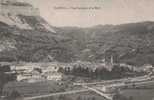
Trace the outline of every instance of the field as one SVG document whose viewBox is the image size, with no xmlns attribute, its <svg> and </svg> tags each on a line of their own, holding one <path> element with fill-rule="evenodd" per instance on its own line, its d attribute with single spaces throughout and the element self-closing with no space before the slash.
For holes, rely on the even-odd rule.
<svg viewBox="0 0 154 100">
<path fill-rule="evenodd" d="M 152 82 L 153 83 L 148 83 L 148 84 L 141 87 L 136 88 L 132 89 L 127 89 L 122 91 L 122 95 L 125 95 L 123 96 L 134 98 L 131 100 L 154 100 L 154 83 Z"/>
<path fill-rule="evenodd" d="M 34 99 L 37 100 L 106 100 L 106 99 L 100 96 L 93 92 L 86 92 L 84 93 L 71 94 L 67 95 L 53 96 L 48 98 Z"/>
<path fill-rule="evenodd" d="M 4 86 L 3 90 L 3 94 L 6 95 L 10 95 L 13 91 L 17 91 L 18 92 L 23 96 L 25 97 L 41 95 L 52 93 L 65 91 L 64 88 L 65 90 L 65 85 L 61 85 L 55 82 L 51 81 L 45 81 L 43 82 L 32 83 L 20 82 L 10 82 Z"/>
<path fill-rule="evenodd" d="M 149 86 L 151 87 L 147 87 L 138 89 L 129 89 L 122 91 L 122 93 L 124 96 L 134 98 L 131 100 L 154 100 L 154 86 Z"/>
</svg>

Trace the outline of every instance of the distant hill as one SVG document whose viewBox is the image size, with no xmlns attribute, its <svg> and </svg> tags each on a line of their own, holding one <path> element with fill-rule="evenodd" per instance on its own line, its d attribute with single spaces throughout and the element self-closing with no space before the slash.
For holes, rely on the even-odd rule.
<svg viewBox="0 0 154 100">
<path fill-rule="evenodd" d="M 63 36 L 66 36 L 72 39 L 72 42 L 70 43 L 77 53 L 80 59 L 85 60 L 95 61 L 100 60 L 104 58 L 106 53 L 110 52 L 109 56 L 114 55 L 118 56 L 116 57 L 119 61 L 137 65 L 141 65 L 147 63 L 154 64 L 154 22 L 146 21 L 148 22 L 131 23 L 118 25 L 100 25 L 92 27 L 87 28 L 69 27 L 65 27 L 57 28 L 57 32 Z"/>
</svg>

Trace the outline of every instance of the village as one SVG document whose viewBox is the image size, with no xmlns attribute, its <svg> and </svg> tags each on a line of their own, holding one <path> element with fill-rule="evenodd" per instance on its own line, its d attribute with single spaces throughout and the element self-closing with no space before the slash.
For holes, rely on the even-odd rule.
<svg viewBox="0 0 154 100">
<path fill-rule="evenodd" d="M 110 62 L 102 62 L 96 63 L 94 62 L 78 61 L 70 63 L 61 63 L 56 61 L 52 62 L 32 63 L 34 62 L 22 62 L 16 63 L 0 62 L 1 67 L 2 66 L 6 66 L 7 64 L 10 68 L 11 72 L 7 72 L 8 74 L 11 73 L 15 73 L 16 75 L 16 79 L 19 83 L 20 81 L 29 82 L 36 82 L 49 80 L 56 81 L 60 81 L 62 80 L 65 73 L 63 73 L 59 70 L 63 69 L 72 71 L 75 68 L 79 68 L 79 67 L 84 69 L 88 69 L 88 71 L 93 72 L 97 71 L 96 70 L 104 68 L 110 72 L 116 66 L 117 68 L 117 66 L 122 68 L 126 68 L 133 72 L 144 72 L 148 73 L 154 70 L 153 66 L 150 64 L 143 64 L 145 65 L 138 67 L 140 66 L 134 66 L 123 63 L 114 63 L 112 59 L 111 58 Z"/>
<path fill-rule="evenodd" d="M 91 72 L 96 72 L 96 70 L 103 68 L 107 69 L 107 71 L 111 72 L 114 67 L 115 69 L 115 66 L 126 68 L 132 71 L 133 72 L 150 72 L 153 68 L 154 67 L 150 64 L 146 64 L 139 66 L 131 65 L 126 63 L 120 62 L 116 62 L 116 59 L 113 58 L 116 58 L 110 55 L 108 60 L 105 58 L 98 62 L 83 61 L 79 60 L 73 62 L 67 63 L 55 61 L 52 60 L 48 62 L 17 62 L 13 63 L 1 62 L 0 63 L 2 66 L 6 64 L 7 64 L 10 66 L 11 72 L 9 73 L 15 73 L 16 75 L 16 80 L 18 81 L 37 82 L 37 81 L 50 80 L 58 81 L 62 80 L 65 73 L 62 73 L 60 70 L 62 69 L 66 71 L 69 70 L 71 71 L 72 70 L 75 68 L 82 67 L 80 68 L 86 69 Z M 27 28 L 29 29 L 30 28 L 29 25 L 25 24 L 25 21 L 23 20 L 18 20 L 20 19 L 14 16 L 16 15 L 35 16 L 39 16 L 40 14 L 38 9 L 34 8 L 31 4 L 17 0 L 12 1 L 10 0 L 0 0 L 1 4 L 0 5 L 0 14 L 4 16 L 2 17 L 10 23 L 8 24 L 14 23 L 12 22 L 20 23 L 20 24 L 16 26 L 20 26 L 23 29 Z"/>
<path fill-rule="evenodd" d="M 27 63 L 17 64 L 10 67 L 12 71 L 13 72 L 17 73 L 17 81 L 21 81 L 34 82 L 46 80 L 52 80 L 57 81 L 62 79 L 62 74 L 60 73 L 58 73 L 58 68 L 59 70 L 58 63 L 54 63 L 56 62 L 52 63 Z"/>
</svg>

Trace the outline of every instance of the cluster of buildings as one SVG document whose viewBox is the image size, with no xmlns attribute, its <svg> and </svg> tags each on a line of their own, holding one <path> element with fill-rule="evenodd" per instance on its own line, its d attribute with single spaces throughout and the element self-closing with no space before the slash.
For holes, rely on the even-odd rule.
<svg viewBox="0 0 154 100">
<path fill-rule="evenodd" d="M 56 63 L 52 62 L 54 63 L 22 63 L 16 64 L 11 66 L 11 71 L 15 72 L 16 74 L 17 72 L 17 81 L 24 81 L 33 82 L 46 80 L 50 80 L 57 81 L 61 80 L 63 75 L 62 74 L 58 72 L 59 68 L 58 63 L 54 62 Z"/>
<path fill-rule="evenodd" d="M 63 74 L 59 72 L 59 70 L 60 68 L 72 70 L 75 67 L 82 67 L 86 69 L 90 70 L 94 72 L 96 69 L 103 68 L 108 68 L 108 66 L 104 63 L 96 63 L 80 61 L 76 61 L 78 62 L 68 63 L 53 62 L 45 63 L 20 63 L 10 64 L 11 72 L 13 72 L 17 74 L 17 81 L 26 81 L 31 82 L 47 80 L 51 80 L 58 81 L 63 79 Z M 150 64 L 146 64 L 139 67 L 130 65 L 123 63 L 119 63 L 117 67 L 124 67 L 131 70 L 131 71 L 138 72 L 154 72 L 154 67 Z M 112 70 L 112 69 L 115 64 L 116 63 L 111 63 L 112 67 L 111 69 L 110 66 L 108 70 Z"/>
</svg>

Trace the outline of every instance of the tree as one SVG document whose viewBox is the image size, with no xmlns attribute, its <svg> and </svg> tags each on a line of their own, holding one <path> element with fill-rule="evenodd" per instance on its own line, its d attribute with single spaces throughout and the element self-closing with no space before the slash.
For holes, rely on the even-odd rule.
<svg viewBox="0 0 154 100">
<path fill-rule="evenodd" d="M 120 94 L 117 94 L 113 96 L 113 100 L 128 100 L 126 97 Z"/>
<path fill-rule="evenodd" d="M 91 100 L 96 100 L 95 96 L 94 98 L 93 96 Z"/>
<path fill-rule="evenodd" d="M 42 73 L 42 70 L 39 68 L 35 68 L 33 69 L 40 73 Z"/>
<path fill-rule="evenodd" d="M 0 94 L 1 96 L 3 87 L 7 82 L 12 81 L 16 79 L 16 75 L 14 74 L 7 74 L 4 72 L 9 72 L 10 70 L 9 66 L 0 66 Z"/>
<path fill-rule="evenodd" d="M 58 100 L 67 100 L 67 99 L 65 95 L 60 95 L 58 98 Z"/>
<path fill-rule="evenodd" d="M 17 91 L 16 90 L 12 91 L 12 93 L 10 94 L 10 96 L 8 97 L 8 100 L 19 100 L 19 98 L 21 98 L 22 97 L 21 94 Z M 20 99 L 21 100 L 21 99 Z"/>
<path fill-rule="evenodd" d="M 49 100 L 53 100 L 55 99 L 51 96 L 50 98 L 49 96 Z"/>
<path fill-rule="evenodd" d="M 134 99 L 131 95 L 128 100 L 134 100 Z"/>
<path fill-rule="evenodd" d="M 81 96 L 78 96 L 76 100 L 82 100 Z"/>
</svg>

